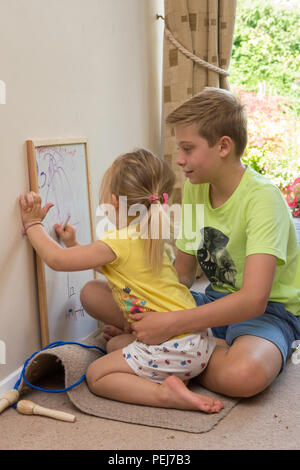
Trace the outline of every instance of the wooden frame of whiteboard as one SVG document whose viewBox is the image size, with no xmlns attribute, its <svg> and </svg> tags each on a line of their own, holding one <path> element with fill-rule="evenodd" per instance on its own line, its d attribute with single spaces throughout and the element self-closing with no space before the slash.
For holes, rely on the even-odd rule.
<svg viewBox="0 0 300 470">
<path fill-rule="evenodd" d="M 85 159 L 87 174 L 86 173 L 87 181 L 88 195 L 91 236 L 91 240 L 95 242 L 94 231 L 94 224 L 92 207 L 90 175 L 89 168 L 88 155 L 87 138 L 67 138 L 65 139 L 26 140 L 30 185 L 30 190 L 39 193 L 38 182 L 38 177 L 36 169 L 36 148 L 52 146 L 84 144 L 85 148 Z M 44 263 L 40 257 L 35 252 L 36 261 L 39 298 L 40 323 L 42 347 L 44 347 L 49 344 L 49 330 L 47 306 L 47 302 Z M 96 274 L 94 270 L 94 277 L 96 280 Z"/>
</svg>

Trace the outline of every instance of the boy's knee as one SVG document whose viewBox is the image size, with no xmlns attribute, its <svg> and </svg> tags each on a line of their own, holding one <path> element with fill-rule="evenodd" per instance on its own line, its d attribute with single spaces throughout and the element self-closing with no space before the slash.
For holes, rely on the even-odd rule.
<svg viewBox="0 0 300 470">
<path fill-rule="evenodd" d="M 226 379 L 230 383 L 235 384 L 235 391 L 234 396 L 237 396 L 247 398 L 254 396 L 263 391 L 273 381 L 268 372 L 268 368 L 260 361 L 255 358 L 248 358 L 239 359 L 236 363 L 231 365 L 225 372 L 227 375 Z"/>
</svg>

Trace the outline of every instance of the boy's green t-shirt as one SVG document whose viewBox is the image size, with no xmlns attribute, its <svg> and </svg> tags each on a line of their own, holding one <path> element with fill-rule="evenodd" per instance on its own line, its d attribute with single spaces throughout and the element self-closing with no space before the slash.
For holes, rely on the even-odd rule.
<svg viewBox="0 0 300 470">
<path fill-rule="evenodd" d="M 300 317 L 300 249 L 297 239 L 295 228 L 289 208 L 279 189 L 266 178 L 248 167 L 245 171 L 239 185 L 229 199 L 220 207 L 213 209 L 210 202 L 209 193 L 209 184 L 192 184 L 187 180 L 185 184 L 182 212 L 181 232 L 178 236 L 176 243 L 177 248 L 182 251 L 196 256 L 203 271 L 210 281 L 214 290 L 231 293 L 241 289 L 246 256 L 253 254 L 270 254 L 277 257 L 277 267 L 269 300 L 283 303 L 287 311 Z"/>
</svg>

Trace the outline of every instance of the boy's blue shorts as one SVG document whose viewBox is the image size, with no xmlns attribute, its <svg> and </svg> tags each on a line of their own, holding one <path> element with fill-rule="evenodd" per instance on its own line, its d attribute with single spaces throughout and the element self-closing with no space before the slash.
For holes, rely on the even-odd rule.
<svg viewBox="0 0 300 470">
<path fill-rule="evenodd" d="M 237 337 L 244 335 L 251 335 L 260 337 L 268 340 L 274 343 L 279 349 L 283 357 L 281 372 L 285 366 L 287 358 L 292 354 L 293 350 L 292 342 L 300 339 L 300 322 L 297 317 L 286 311 L 284 305 L 278 302 L 268 302 L 267 307 L 263 315 L 251 319 L 226 326 L 215 327 L 211 328 L 214 336 L 218 338 L 226 340 L 229 347 Z M 197 306 L 203 305 L 214 301 L 229 294 L 214 291 L 210 285 L 206 288 L 205 293 L 200 293 L 190 290 L 196 302 Z"/>
</svg>

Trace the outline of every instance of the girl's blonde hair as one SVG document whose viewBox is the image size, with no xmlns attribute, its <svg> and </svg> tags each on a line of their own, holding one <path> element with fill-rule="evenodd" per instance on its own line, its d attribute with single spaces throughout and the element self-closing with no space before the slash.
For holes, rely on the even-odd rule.
<svg viewBox="0 0 300 470">
<path fill-rule="evenodd" d="M 167 214 L 162 205 L 165 201 L 163 195 L 167 193 L 170 198 L 176 179 L 175 174 L 166 161 L 159 158 L 149 151 L 141 148 L 134 151 L 119 156 L 108 169 L 103 177 L 100 189 L 100 205 L 108 201 L 113 194 L 118 197 L 122 196 L 126 196 L 127 200 L 127 215 L 130 207 L 137 204 L 142 205 L 147 209 L 144 225 L 147 231 L 147 235 L 145 239 L 145 250 L 146 258 L 157 274 L 160 270 L 162 265 L 162 259 L 164 247 L 163 224 L 167 223 L 170 229 L 170 222 Z M 159 227 L 154 232 L 153 215 L 156 212 Z M 152 195 L 156 195 L 158 200 L 154 200 L 151 204 L 150 200 Z"/>
</svg>

